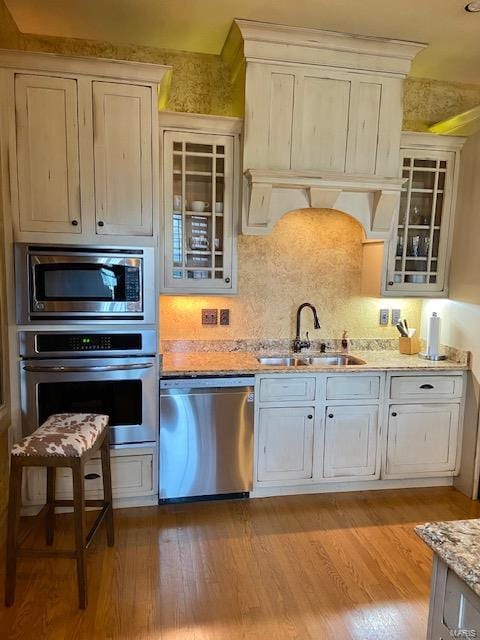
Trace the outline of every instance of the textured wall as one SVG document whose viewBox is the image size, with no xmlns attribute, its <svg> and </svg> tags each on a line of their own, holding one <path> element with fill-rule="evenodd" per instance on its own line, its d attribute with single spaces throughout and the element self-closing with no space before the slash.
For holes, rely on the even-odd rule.
<svg viewBox="0 0 480 640">
<path fill-rule="evenodd" d="M 352 218 L 342 213 L 325 210 L 303 210 L 290 213 L 280 219 L 269 236 L 240 236 L 238 245 L 239 295 L 235 297 L 162 296 L 160 303 L 161 335 L 163 339 L 190 339 L 289 338 L 295 333 L 295 312 L 299 304 L 305 301 L 313 302 L 319 311 L 322 327 L 319 334 L 313 331 L 310 314 L 305 312 L 305 327 L 312 330 L 312 337 L 339 338 L 346 328 L 352 338 L 371 337 L 397 337 L 396 328 L 378 326 L 378 311 L 381 306 L 399 306 L 409 319 L 412 326 L 417 326 L 420 318 L 421 302 L 408 300 L 396 301 L 360 297 L 360 275 L 362 255 L 362 227 Z M 232 324 L 228 327 L 202 327 L 200 320 L 201 307 L 230 307 Z"/>
</svg>

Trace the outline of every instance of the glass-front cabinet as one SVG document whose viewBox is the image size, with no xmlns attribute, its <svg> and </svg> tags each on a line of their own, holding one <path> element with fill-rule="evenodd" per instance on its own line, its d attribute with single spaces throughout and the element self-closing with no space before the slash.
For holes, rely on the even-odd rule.
<svg viewBox="0 0 480 640">
<path fill-rule="evenodd" d="M 235 284 L 234 262 L 236 231 L 236 190 L 234 182 L 235 137 L 231 135 L 185 131 L 163 130 L 163 200 L 164 222 L 163 235 L 164 245 L 163 249 L 164 257 L 163 291 L 178 293 L 234 293 Z"/>
<path fill-rule="evenodd" d="M 453 150 L 448 150 L 448 140 L 439 136 L 425 135 L 424 141 L 435 141 L 439 148 L 417 148 L 423 134 L 404 134 L 404 136 L 414 140 L 416 144 L 411 147 L 403 147 L 401 153 L 402 177 L 406 180 L 402 188 L 399 211 L 388 251 L 386 275 L 386 292 L 427 296 L 446 295 L 448 282 L 448 267 L 453 231 L 453 219 L 459 158 L 458 143 L 452 142 Z"/>
</svg>

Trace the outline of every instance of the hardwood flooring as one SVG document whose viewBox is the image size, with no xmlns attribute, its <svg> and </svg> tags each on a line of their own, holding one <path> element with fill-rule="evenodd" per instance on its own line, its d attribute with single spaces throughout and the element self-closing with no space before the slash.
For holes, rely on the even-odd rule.
<svg viewBox="0 0 480 640">
<path fill-rule="evenodd" d="M 105 534 L 99 535 L 88 558 L 89 606 L 85 613 L 77 609 L 75 563 L 68 560 L 19 560 L 16 603 L 12 609 L 0 608 L 0 638 L 10 639 L 221 640 L 425 640 L 431 561 L 431 552 L 413 533 L 412 527 L 419 522 L 480 517 L 480 505 L 450 488 L 421 489 L 298 496 L 241 501 L 211 502 L 115 511 L 116 543 L 113 549 L 106 547 Z M 71 545 L 73 529 L 70 515 L 57 516 L 57 543 L 63 547 Z M 26 542 L 43 544 L 42 527 Z"/>
</svg>

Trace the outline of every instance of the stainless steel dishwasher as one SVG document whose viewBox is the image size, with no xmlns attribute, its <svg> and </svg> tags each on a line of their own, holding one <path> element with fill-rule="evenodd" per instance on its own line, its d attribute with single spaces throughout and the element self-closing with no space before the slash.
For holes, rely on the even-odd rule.
<svg viewBox="0 0 480 640">
<path fill-rule="evenodd" d="M 195 378 L 162 379 L 160 383 L 160 423 L 159 492 L 160 502 L 183 499 L 202 498 L 208 496 L 234 497 L 247 496 L 252 487 L 254 396 L 254 377 L 249 377 Z"/>
</svg>

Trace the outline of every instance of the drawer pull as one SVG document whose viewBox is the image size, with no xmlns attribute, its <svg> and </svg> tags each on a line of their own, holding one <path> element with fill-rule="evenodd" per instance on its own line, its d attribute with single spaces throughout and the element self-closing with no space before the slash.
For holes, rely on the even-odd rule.
<svg viewBox="0 0 480 640">
<path fill-rule="evenodd" d="M 328 417 L 331 419 L 334 418 L 334 414 L 330 413 L 329 415 L 328 413 Z"/>
<path fill-rule="evenodd" d="M 100 474 L 96 473 L 89 473 L 84 476 L 86 480 L 92 480 L 100 478 Z"/>
<path fill-rule="evenodd" d="M 391 416 L 392 415 L 394 417 L 398 416 L 397 415 L 397 412 L 392 412 Z"/>
<path fill-rule="evenodd" d="M 422 389 L 434 389 L 434 385 L 430 384 L 426 383 L 428 384 L 424 384 L 419 387 Z"/>
</svg>

